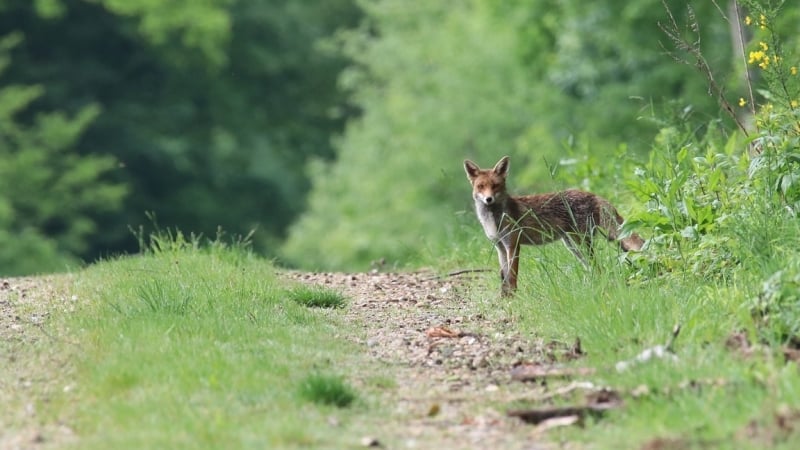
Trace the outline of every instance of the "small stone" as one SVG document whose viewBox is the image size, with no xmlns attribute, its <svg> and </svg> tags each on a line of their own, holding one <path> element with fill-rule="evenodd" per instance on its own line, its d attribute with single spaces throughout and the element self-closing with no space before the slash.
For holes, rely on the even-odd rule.
<svg viewBox="0 0 800 450">
<path fill-rule="evenodd" d="M 469 367 L 473 369 L 484 368 L 488 366 L 488 362 L 485 356 L 481 355 L 478 355 L 472 359 L 472 360 Z"/>
<path fill-rule="evenodd" d="M 362 438 L 361 438 L 360 442 L 361 446 L 365 447 L 376 448 L 382 448 L 383 446 L 381 442 L 375 437 L 370 436 L 366 436 Z"/>
</svg>

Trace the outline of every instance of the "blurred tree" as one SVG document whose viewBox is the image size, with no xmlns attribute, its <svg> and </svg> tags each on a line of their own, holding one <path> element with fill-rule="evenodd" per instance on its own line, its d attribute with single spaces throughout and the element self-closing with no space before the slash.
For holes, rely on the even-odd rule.
<svg viewBox="0 0 800 450">
<path fill-rule="evenodd" d="M 518 56 L 517 39 L 513 29 L 484 2 L 464 0 L 449 2 L 412 2 L 391 0 L 363 3 L 370 22 L 341 35 L 341 46 L 354 63 L 342 76 L 342 84 L 352 92 L 354 103 L 365 112 L 359 120 L 350 123 L 339 145 L 338 159 L 333 166 L 317 165 L 308 211 L 292 229 L 284 249 L 287 260 L 314 268 L 364 268 L 373 259 L 385 258 L 391 262 L 411 260 L 426 240 L 443 240 L 455 230 L 454 211 L 468 207 L 467 186 L 461 163 L 464 156 L 471 156 L 486 164 L 513 150 L 515 141 L 536 119 L 536 105 L 545 105 L 554 97 L 540 84 L 532 83 Z M 538 158 L 553 151 L 554 141 L 542 142 L 543 151 L 530 158 Z"/>
<path fill-rule="evenodd" d="M 338 146 L 338 160 L 331 166 L 320 165 L 314 175 L 308 210 L 292 229 L 283 253 L 292 262 L 314 268 L 362 268 L 377 258 L 393 262 L 413 260 L 418 250 L 433 243 L 449 241 L 459 226 L 459 213 L 471 210 L 469 190 L 460 164 L 464 157 L 476 158 L 481 165 L 494 164 L 503 154 L 511 154 L 513 184 L 520 190 L 553 188 L 552 176 L 547 166 L 559 164 L 565 146 L 579 148 L 598 157 L 611 157 L 627 145 L 644 154 L 658 129 L 662 109 L 698 115 L 702 123 L 720 115 L 715 98 L 708 96 L 705 78 L 667 56 L 659 41 L 667 41 L 657 24 L 667 16 L 660 0 L 608 0 L 590 3 L 580 0 L 463 0 L 448 2 L 378 0 L 363 2 L 367 18 L 364 25 L 341 35 L 342 50 L 354 63 L 342 76 L 342 84 L 350 90 L 354 104 L 364 111 L 361 118 L 350 123 Z M 711 64 L 723 74 L 732 72 L 734 63 L 727 26 L 711 1 L 695 7 Z M 675 16 L 683 22 L 688 13 L 684 5 L 676 6 Z"/>
<path fill-rule="evenodd" d="M 330 0 L 313 2 L 242 0 L 173 1 L 147 0 L 5 0 L 0 7 L 0 30 L 13 29 L 26 33 L 27 39 L 14 50 L 14 63 L 6 73 L 11 82 L 35 83 L 44 87 L 44 93 L 31 106 L 32 111 L 60 109 L 73 113 L 92 103 L 103 109 L 80 138 L 77 148 L 114 155 L 125 167 L 114 175 L 132 188 L 121 213 L 97 212 L 96 219 L 103 224 L 103 233 L 92 236 L 91 247 L 81 255 L 90 258 L 103 253 L 137 249 L 127 227 L 145 222 L 145 211 L 153 212 L 161 225 L 213 235 L 219 225 L 228 233 L 245 233 L 257 227 L 256 248 L 270 254 L 292 219 L 304 206 L 304 197 L 309 185 L 305 174 L 307 157 L 332 158 L 330 136 L 340 130 L 348 114 L 336 89 L 336 75 L 345 63 L 342 56 L 326 51 L 317 43 L 341 26 L 354 26 L 360 14 L 351 0 Z"/>
<path fill-rule="evenodd" d="M 64 269 L 67 264 L 76 262 L 75 257 L 88 249 L 90 236 L 97 231 L 97 222 L 91 217 L 95 211 L 115 211 L 119 209 L 126 191 L 123 186 L 107 181 L 105 175 L 117 165 L 111 156 L 85 155 L 81 156 L 75 153 L 76 143 L 82 134 L 99 113 L 99 108 L 92 104 L 84 106 L 72 116 L 56 111 L 35 113 L 27 119 L 23 119 L 33 103 L 44 94 L 43 87 L 36 85 L 5 84 L 0 89 L 0 275 L 15 275 Z M 0 79 L 10 62 L 9 51 L 23 40 L 21 33 L 13 33 L 0 37 Z"/>
</svg>

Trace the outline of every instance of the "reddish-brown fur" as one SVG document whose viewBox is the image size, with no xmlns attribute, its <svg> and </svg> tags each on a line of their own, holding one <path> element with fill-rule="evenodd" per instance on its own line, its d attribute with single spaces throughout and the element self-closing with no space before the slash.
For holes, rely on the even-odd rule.
<svg viewBox="0 0 800 450">
<path fill-rule="evenodd" d="M 496 245 L 501 271 L 503 295 L 511 294 L 517 288 L 517 279 L 520 245 L 542 245 L 561 239 L 573 253 L 584 265 L 588 265 L 580 250 L 581 246 L 586 249 L 589 256 L 593 256 L 592 240 L 594 235 L 600 231 L 609 241 L 617 241 L 619 227 L 624 220 L 608 201 L 594 194 L 578 190 L 567 190 L 560 192 L 521 196 L 512 196 L 507 193 L 506 183 L 509 167 L 509 157 L 505 156 L 491 169 L 482 169 L 470 160 L 464 160 L 464 167 L 473 190 L 476 212 L 486 234 Z M 644 242 L 638 235 L 632 234 L 618 242 L 624 251 L 640 250 Z"/>
</svg>

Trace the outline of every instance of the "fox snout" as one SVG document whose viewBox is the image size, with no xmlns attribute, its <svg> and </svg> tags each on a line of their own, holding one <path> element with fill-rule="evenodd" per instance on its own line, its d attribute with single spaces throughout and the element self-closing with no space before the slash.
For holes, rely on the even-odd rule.
<svg viewBox="0 0 800 450">
<path fill-rule="evenodd" d="M 477 200 L 488 206 L 489 206 L 495 203 L 497 197 L 493 195 L 485 195 L 480 193 L 476 193 L 475 196 Z"/>
</svg>

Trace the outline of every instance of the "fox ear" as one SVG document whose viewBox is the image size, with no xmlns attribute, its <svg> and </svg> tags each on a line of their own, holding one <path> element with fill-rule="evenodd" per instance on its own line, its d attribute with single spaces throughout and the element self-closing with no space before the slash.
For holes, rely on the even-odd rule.
<svg viewBox="0 0 800 450">
<path fill-rule="evenodd" d="M 502 177 L 506 177 L 508 175 L 510 163 L 509 164 L 510 156 L 505 156 L 499 160 L 493 169 L 494 173 Z"/>
<path fill-rule="evenodd" d="M 470 180 L 477 176 L 480 169 L 475 163 L 469 160 L 465 160 L 464 163 L 464 168 L 467 175 Z"/>
</svg>

